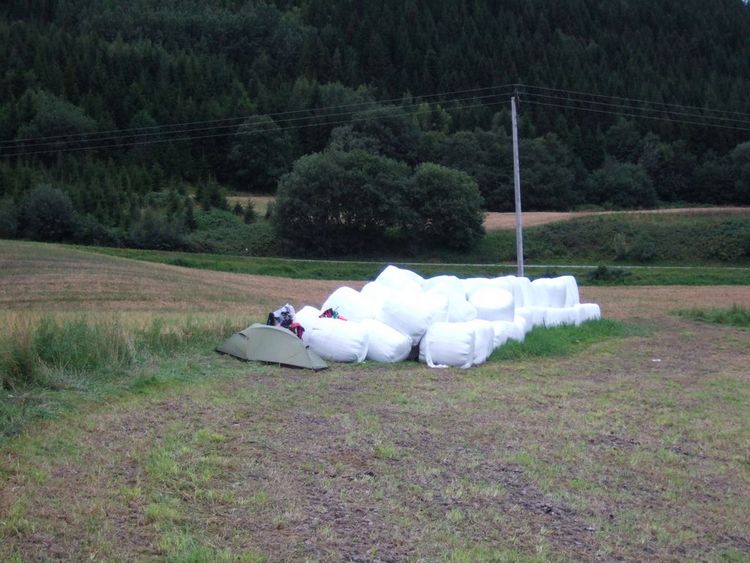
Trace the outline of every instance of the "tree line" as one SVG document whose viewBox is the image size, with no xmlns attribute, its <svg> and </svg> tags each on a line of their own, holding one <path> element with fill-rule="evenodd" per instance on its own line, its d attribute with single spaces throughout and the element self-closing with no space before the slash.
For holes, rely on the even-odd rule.
<svg viewBox="0 0 750 563">
<path fill-rule="evenodd" d="M 750 199 L 750 97 L 750 8 L 739 0 L 596 2 L 592 0 L 512 1 L 464 0 L 294 1 L 10 0 L 0 7 L 0 60 L 5 61 L 0 94 L 0 235 L 37 237 L 28 211 L 57 189 L 71 204 L 71 218 L 64 239 L 119 244 L 179 246 L 196 227 L 194 215 L 212 208 L 235 213 L 239 223 L 253 217 L 252 210 L 230 209 L 221 192 L 227 189 L 257 193 L 288 192 L 314 159 L 343 174 L 345 164 L 371 158 L 370 170 L 389 169 L 400 178 L 390 200 L 398 201 L 429 171 L 456 171 L 466 175 L 477 192 L 468 199 L 484 210 L 512 210 L 512 167 L 507 96 L 486 96 L 509 83 L 553 86 L 561 91 L 598 92 L 628 100 L 608 111 L 581 111 L 567 104 L 521 103 L 521 152 L 525 210 L 564 210 L 587 206 L 614 208 L 650 207 L 664 203 L 747 204 Z M 723 110 L 723 127 L 699 127 L 664 111 L 654 120 L 636 119 L 639 99 Z M 379 220 L 384 233 L 397 230 L 393 210 L 382 205 L 388 218 Z M 287 241 L 290 207 L 283 224 L 275 218 L 278 236 Z M 465 224 L 474 224 L 475 210 L 469 211 Z M 438 242 L 433 236 L 419 235 L 418 240 Z"/>
</svg>

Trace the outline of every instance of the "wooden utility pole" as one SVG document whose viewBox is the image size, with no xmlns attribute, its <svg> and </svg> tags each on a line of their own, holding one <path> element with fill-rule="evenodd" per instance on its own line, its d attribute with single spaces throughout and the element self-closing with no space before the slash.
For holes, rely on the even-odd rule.
<svg viewBox="0 0 750 563">
<path fill-rule="evenodd" d="M 524 276 L 523 239 L 521 205 L 520 176 L 519 151 L 516 108 L 516 95 L 511 98 L 512 122 L 513 156 L 514 168 L 515 215 L 516 233 L 517 267 L 517 274 L 520 278 Z"/>
</svg>

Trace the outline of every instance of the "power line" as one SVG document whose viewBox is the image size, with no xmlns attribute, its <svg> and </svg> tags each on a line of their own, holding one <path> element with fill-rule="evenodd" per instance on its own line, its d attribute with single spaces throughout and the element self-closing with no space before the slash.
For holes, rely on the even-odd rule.
<svg viewBox="0 0 750 563">
<path fill-rule="evenodd" d="M 504 85 L 436 93 L 412 97 L 416 102 L 394 106 L 382 106 L 383 103 L 402 101 L 403 97 L 380 101 L 370 101 L 231 118 L 188 122 L 168 125 L 32 138 L 24 140 L 12 140 L 0 141 L 0 157 L 18 157 L 57 153 L 120 148 L 169 142 L 179 142 L 233 136 L 248 118 L 255 117 L 268 117 L 281 127 L 264 128 L 264 122 L 245 128 L 242 133 L 256 133 L 293 130 L 323 126 L 336 126 L 368 119 L 370 113 L 383 110 L 408 111 L 415 116 L 425 112 L 418 111 L 419 106 L 435 98 L 446 104 L 445 111 L 453 111 L 500 105 L 507 100 L 491 101 L 495 98 L 506 97 L 520 88 L 525 102 L 534 105 L 636 118 L 656 120 L 695 126 L 710 127 L 750 132 L 750 120 L 695 113 L 696 110 L 750 117 L 750 114 L 615 96 L 521 84 Z M 367 105 L 375 107 L 358 111 L 365 115 L 357 118 L 347 116 L 358 110 L 338 111 Z M 448 96 L 460 94 L 477 94 L 491 91 L 495 93 L 454 98 Z M 194 134 L 229 128 L 232 130 L 213 134 Z M 663 112 L 671 116 L 648 115 L 642 112 Z M 453 107 L 449 105 L 481 101 L 485 102 Z M 117 133 L 108 137 L 95 137 L 107 133 Z M 348 118 L 330 121 L 331 116 Z M 322 120 L 316 123 L 304 123 L 309 120 Z"/>
<path fill-rule="evenodd" d="M 518 87 L 547 91 L 558 92 L 577 95 L 634 102 L 644 104 L 660 105 L 688 109 L 693 109 L 712 112 L 739 115 L 750 117 L 750 113 L 732 111 L 728 110 L 723 110 L 687 105 L 662 102 L 632 98 L 623 97 L 571 90 L 553 88 L 531 85 L 519 84 Z"/>
<path fill-rule="evenodd" d="M 587 108 L 581 107 L 577 108 L 548 102 L 542 102 L 526 99 L 524 103 L 535 105 L 554 107 L 565 109 L 623 116 L 663 121 L 674 123 L 679 123 L 689 125 L 698 125 L 706 127 L 711 127 L 743 131 L 750 131 L 750 127 L 736 127 L 727 125 L 713 124 L 703 122 L 682 120 L 665 117 L 651 116 L 640 114 L 622 112 L 618 112 L 592 108 Z"/>
<path fill-rule="evenodd" d="M 660 112 L 676 116 L 689 117 L 704 119 L 709 119 L 750 125 L 750 119 L 736 119 L 725 117 L 703 115 L 703 114 L 666 109 L 654 108 L 641 108 L 625 104 L 620 104 L 587 100 L 565 96 L 557 96 L 545 94 L 527 93 L 524 94 L 527 101 L 529 96 L 536 98 L 550 99 L 560 101 L 577 103 L 617 108 L 622 108 L 626 110 L 635 111 Z M 571 106 L 570 109 L 580 109 Z M 710 122 L 705 125 L 713 125 Z"/>
<path fill-rule="evenodd" d="M 79 147 L 66 147 L 55 149 L 22 152 L 0 155 L 7 157 L 30 156 L 44 154 L 51 154 L 113 148 L 120 148 L 171 142 L 189 141 L 232 136 L 236 135 L 235 131 L 206 135 L 188 136 L 173 138 L 160 138 L 129 142 Z M 312 127 L 342 125 L 354 122 L 365 121 L 367 117 L 355 119 L 349 119 L 332 122 L 295 125 L 270 129 L 257 129 L 249 132 L 255 133 L 294 130 Z M 498 101 L 447 108 L 443 108 L 449 112 L 505 104 L 507 100 L 503 99 Z M 432 109 L 423 111 L 415 110 L 412 114 L 422 114 L 431 113 Z"/>
<path fill-rule="evenodd" d="M 142 132 L 153 130 L 161 132 L 165 129 L 179 127 L 188 127 L 194 125 L 202 125 L 224 123 L 228 123 L 227 126 L 238 125 L 243 121 L 255 116 L 262 115 L 274 118 L 298 114 L 308 114 L 312 112 L 324 112 L 328 110 L 339 110 L 344 108 L 355 108 L 362 106 L 387 104 L 402 101 L 403 97 L 381 100 L 370 100 L 356 103 L 291 110 L 266 114 L 253 114 L 237 117 L 185 122 L 180 123 L 133 128 L 117 129 L 67 135 L 63 134 L 57 135 L 36 137 L 22 140 L 8 139 L 0 141 L 0 145 L 60 139 L 65 140 L 71 140 L 71 137 L 84 137 L 114 133 L 129 133 L 136 135 Z M 464 95 L 495 90 L 506 90 L 513 87 L 513 83 L 504 85 L 436 93 L 416 96 L 411 97 L 422 103 L 433 98 L 444 98 L 448 96 Z M 304 115 L 299 119 L 309 117 L 309 115 Z M 353 109 L 349 111 L 359 111 Z M 449 102 L 454 100 L 445 100 Z"/>
<path fill-rule="evenodd" d="M 85 138 L 77 139 L 69 139 L 65 138 L 58 141 L 50 141 L 26 146 L 25 141 L 16 141 L 17 147 L 9 147 L 13 149 L 19 149 L 16 154 L 32 154 L 32 152 L 24 149 L 38 147 L 43 148 L 47 145 L 53 145 L 59 143 L 69 144 L 90 142 L 95 143 L 100 143 L 104 141 L 115 141 L 122 140 L 128 137 L 145 137 L 200 132 L 231 128 L 242 127 L 244 123 L 220 125 L 165 131 L 155 131 L 151 133 L 120 135 L 90 139 Z M 299 121 L 303 122 L 312 119 L 322 119 L 327 120 L 332 117 L 347 116 L 351 113 L 347 111 L 303 116 L 277 120 L 276 124 L 284 125 Z M 502 96 L 504 94 L 492 94 L 478 97 L 448 100 L 450 103 L 459 102 L 467 100 L 474 101 Z M 395 109 L 401 109 L 418 108 L 423 102 L 396 106 L 391 106 Z M 254 124 L 256 128 L 249 128 L 240 132 L 247 133 L 266 131 L 266 129 L 257 129 L 258 125 L 263 127 L 264 123 Z M 384 109 L 381 105 L 357 113 L 368 114 Z M 324 126 L 331 121 L 325 121 L 314 125 Z M 48 149 L 56 151 L 66 147 Z M 259 114 L 258 117 L 264 117 L 268 114 Z M 232 134 L 239 132 L 233 129 Z"/>
</svg>

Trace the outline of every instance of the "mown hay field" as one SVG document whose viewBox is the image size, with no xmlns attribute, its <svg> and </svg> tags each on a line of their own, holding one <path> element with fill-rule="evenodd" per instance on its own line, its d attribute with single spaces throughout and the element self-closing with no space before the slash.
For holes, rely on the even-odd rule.
<svg viewBox="0 0 750 563">
<path fill-rule="evenodd" d="M 581 288 L 583 300 L 600 302 L 604 315 L 628 327 L 621 335 L 569 350 L 560 356 L 496 360 L 469 370 L 431 370 L 417 363 L 338 365 L 317 373 L 235 361 L 215 354 L 208 345 L 137 365 L 135 390 L 84 401 L 73 410 L 35 423 L 0 445 L 0 560 L 182 560 L 309 561 L 686 560 L 744 560 L 750 555 L 750 331 L 695 322 L 669 314 L 675 308 L 750 305 L 750 286 L 678 287 Z M 156 318 L 228 319 L 240 329 L 282 303 L 319 305 L 341 282 L 293 280 L 201 271 L 113 258 L 54 246 L 0 241 L 0 301 L 4 319 L 43 318 L 120 319 L 135 326 Z"/>
</svg>

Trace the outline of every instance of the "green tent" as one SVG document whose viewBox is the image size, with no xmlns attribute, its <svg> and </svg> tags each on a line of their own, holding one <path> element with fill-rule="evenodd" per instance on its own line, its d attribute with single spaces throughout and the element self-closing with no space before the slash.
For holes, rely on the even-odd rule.
<svg viewBox="0 0 750 563">
<path fill-rule="evenodd" d="M 326 369 L 328 366 L 323 359 L 310 349 L 307 345 L 288 329 L 255 323 L 242 331 L 235 333 L 215 349 L 219 352 L 250 361 L 259 361 L 317 370 Z"/>
</svg>

